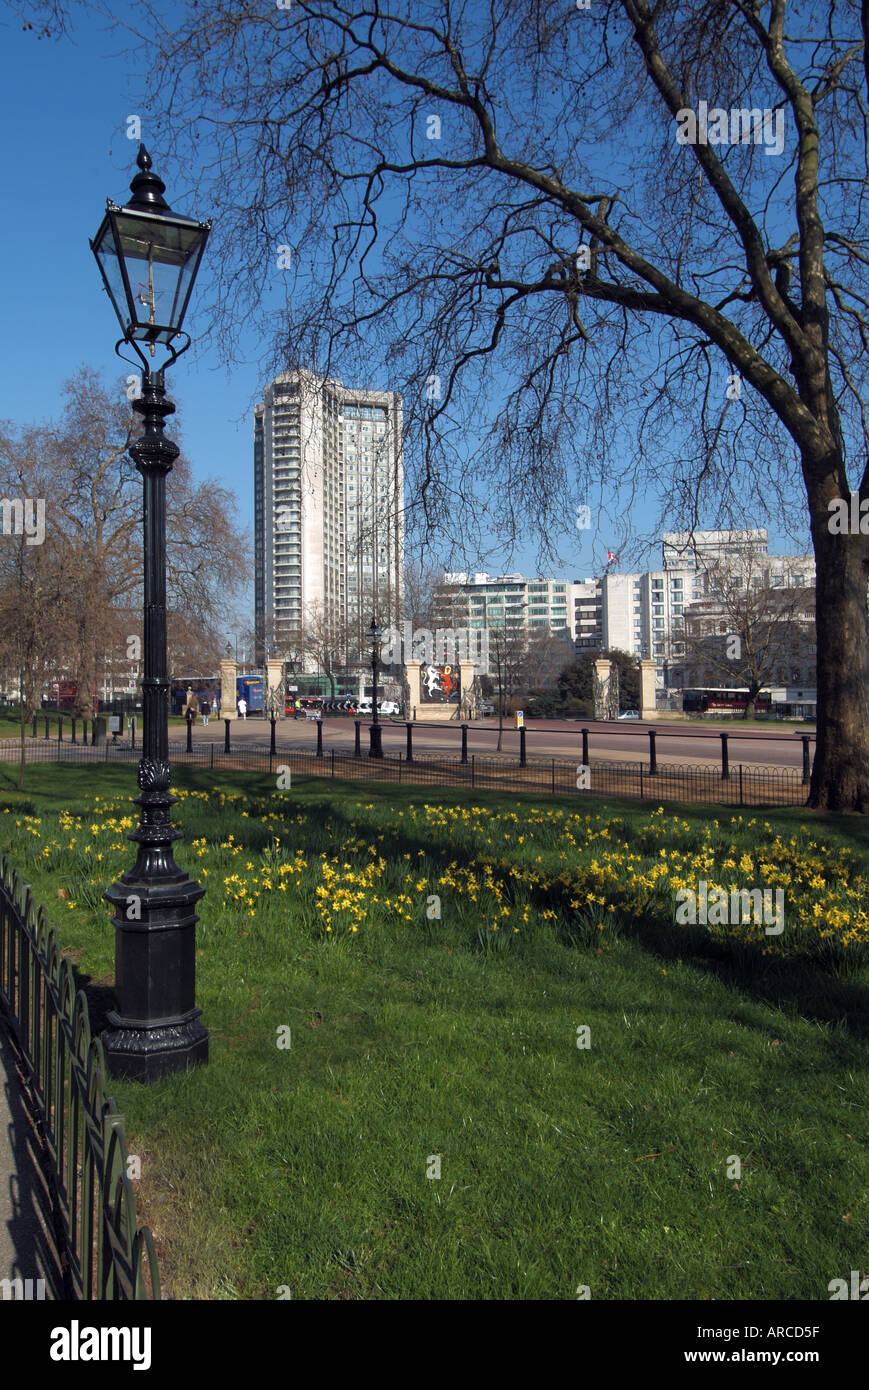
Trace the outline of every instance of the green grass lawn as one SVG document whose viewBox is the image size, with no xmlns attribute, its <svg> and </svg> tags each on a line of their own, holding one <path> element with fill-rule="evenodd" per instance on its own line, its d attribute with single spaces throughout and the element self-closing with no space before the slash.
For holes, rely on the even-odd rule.
<svg viewBox="0 0 869 1390">
<path fill-rule="evenodd" d="M 148 1086 L 113 1083 L 132 1152 L 143 1160 L 136 1201 L 156 1238 L 166 1294 L 179 1298 L 291 1298 L 572 1299 L 584 1285 L 595 1299 L 829 1299 L 828 1282 L 867 1266 L 867 967 L 853 899 L 863 890 L 869 828 L 859 817 L 815 817 L 800 808 L 772 813 L 649 805 L 475 792 L 472 805 L 456 790 L 302 781 L 280 792 L 267 774 L 215 774 L 177 768 L 178 861 L 207 886 L 198 937 L 198 1000 L 211 1033 L 210 1066 Z M 28 766 L 25 793 L 14 792 L 15 769 L 0 768 L 2 844 L 45 904 L 88 992 L 95 1023 L 112 1004 L 113 932 L 101 892 L 134 858 L 120 821 L 135 790 L 130 767 Z M 830 939 L 810 923 L 781 942 L 742 932 L 737 938 L 673 924 L 671 880 L 704 867 L 710 878 L 746 854 L 756 875 L 772 860 L 799 903 L 823 902 L 824 922 L 851 913 Z"/>
</svg>

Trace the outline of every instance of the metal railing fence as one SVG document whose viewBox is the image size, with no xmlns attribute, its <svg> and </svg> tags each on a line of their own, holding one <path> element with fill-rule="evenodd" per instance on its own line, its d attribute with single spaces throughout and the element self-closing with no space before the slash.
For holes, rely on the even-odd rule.
<svg viewBox="0 0 869 1390">
<path fill-rule="evenodd" d="M 197 741 L 189 752 L 183 742 L 169 744 L 171 763 L 212 769 L 264 771 L 273 774 L 282 766 L 299 775 L 328 777 L 342 780 L 535 792 L 693 802 L 704 804 L 776 806 L 804 805 L 808 788 L 799 769 L 748 764 L 726 765 L 727 776 L 714 763 L 705 765 L 592 759 L 586 764 L 587 780 L 579 777 L 581 762 L 531 755 L 523 763 L 513 758 L 470 754 L 466 762 L 448 753 L 415 752 L 411 761 L 401 753 L 388 752 L 379 760 L 344 749 L 324 749 L 319 753 L 265 744 L 239 743 L 228 752 L 223 744 Z M 27 761 L 136 763 L 140 752 L 122 744 L 98 746 L 46 743 L 36 739 L 26 744 Z M 15 761 L 19 745 L 0 740 L 0 761 Z"/>
<path fill-rule="evenodd" d="M 160 1299 L 160 1283 L 153 1241 L 148 1228 L 137 1229 L 134 1193 L 130 1177 L 123 1119 L 105 1088 L 107 1070 L 101 1040 L 92 1037 L 86 996 L 76 989 L 70 960 L 62 955 L 55 928 L 48 928 L 43 908 L 35 909 L 31 891 L 5 855 L 0 863 L 0 999 L 21 1052 L 37 1102 L 65 1240 L 69 1282 L 76 1300 L 131 1300 Z"/>
</svg>

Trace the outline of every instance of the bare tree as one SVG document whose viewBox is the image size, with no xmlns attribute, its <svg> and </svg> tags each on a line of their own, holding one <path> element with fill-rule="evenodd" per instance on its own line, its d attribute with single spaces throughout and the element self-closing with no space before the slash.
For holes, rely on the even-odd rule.
<svg viewBox="0 0 869 1390">
<path fill-rule="evenodd" d="M 763 688 L 772 683 L 776 670 L 784 664 L 789 668 L 794 658 L 814 657 L 813 629 L 815 594 L 813 589 L 772 587 L 751 560 L 746 566 L 729 566 L 722 562 L 707 568 L 709 598 L 690 604 L 685 615 L 685 664 L 696 669 L 700 665 L 715 672 L 722 686 L 747 689 L 745 719 L 754 718 L 757 698 Z M 703 685 L 702 681 L 691 680 L 687 683 Z"/>
<path fill-rule="evenodd" d="M 66 385 L 60 422 L 18 429 L 8 422 L 0 433 L 0 484 L 31 496 L 43 496 L 55 543 L 62 552 L 66 606 L 75 614 L 57 638 L 56 663 L 79 684 L 79 714 L 91 713 L 91 695 L 106 667 L 124 664 L 130 645 L 140 639 L 142 575 L 142 480 L 127 450 L 141 429 L 121 386 L 112 392 L 91 369 L 84 368 Z M 190 462 L 181 454 L 167 479 L 167 560 L 168 628 L 171 645 L 198 661 L 213 665 L 217 626 L 227 597 L 238 589 L 243 575 L 245 540 L 232 523 L 233 495 L 212 481 L 194 485 Z"/>
<path fill-rule="evenodd" d="M 355 637 L 348 629 L 348 625 L 329 607 L 321 601 L 315 601 L 308 605 L 304 615 L 300 639 L 301 649 L 309 662 L 316 662 L 317 668 L 329 682 L 329 695 L 335 697 L 337 676 L 349 663 L 356 664 L 360 659 L 364 660 L 364 654 L 352 649 Z"/>
<path fill-rule="evenodd" d="M 498 703 L 498 735 L 497 750 L 502 751 L 503 722 L 508 703 L 520 680 L 527 653 L 527 641 L 523 627 L 516 623 L 507 624 L 506 609 L 503 625 L 492 625 L 489 629 L 489 666 L 494 668 Z"/>
<path fill-rule="evenodd" d="M 221 210 L 209 251 L 216 272 L 213 320 L 229 353 L 254 309 L 286 284 L 287 313 L 259 319 L 273 340 L 275 361 L 388 372 L 405 397 L 412 508 L 460 546 L 486 532 L 538 534 L 545 551 L 600 481 L 617 480 L 626 505 L 638 490 L 660 498 L 663 516 L 683 527 L 801 507 L 816 550 L 818 616 L 818 733 L 810 805 L 869 810 L 869 533 L 831 534 L 830 507 L 854 491 L 869 502 L 865 400 L 869 255 L 866 233 L 869 8 L 863 0 L 820 0 L 810 9 L 782 0 L 598 0 L 583 12 L 562 0 L 450 0 L 295 0 L 291 7 L 191 6 L 171 32 L 151 3 L 132 7 L 137 44 L 155 34 L 150 104 L 184 168 L 202 170 L 196 197 Z M 275 270 L 278 245 L 292 247 L 291 270 Z"/>
<path fill-rule="evenodd" d="M 560 672 L 576 655 L 574 643 L 568 628 L 552 631 L 546 626 L 529 635 L 522 671 L 522 680 L 530 687 L 555 687 Z"/>
<path fill-rule="evenodd" d="M 433 631 L 438 626 L 439 612 L 435 592 L 436 586 L 443 582 L 443 568 L 423 558 L 412 559 L 405 564 L 404 575 L 404 591 L 403 620 L 411 625 L 411 631 L 420 628 Z"/>
<path fill-rule="evenodd" d="M 37 466 L 27 470 L 32 490 L 25 492 L 25 469 L 18 474 L 19 491 L 4 500 L 4 512 L 15 517 L 15 530 L 0 540 L 0 661 L 15 673 L 20 699 L 20 727 L 19 790 L 24 784 L 26 725 L 38 708 L 46 682 L 58 673 L 57 656 L 74 629 L 75 612 L 64 567 L 63 548 L 49 512 L 45 509 L 45 527 L 32 525 L 39 504 L 45 505 L 45 488 Z M 30 528 L 24 506 L 31 503 Z M 14 515 L 15 504 L 21 505 L 21 513 Z"/>
</svg>

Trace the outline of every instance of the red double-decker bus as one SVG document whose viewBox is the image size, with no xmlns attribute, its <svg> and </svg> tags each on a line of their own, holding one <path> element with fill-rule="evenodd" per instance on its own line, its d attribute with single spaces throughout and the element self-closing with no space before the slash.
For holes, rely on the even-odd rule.
<svg viewBox="0 0 869 1390">
<path fill-rule="evenodd" d="M 78 683 L 70 680 L 55 680 L 49 684 L 47 697 L 43 699 L 43 707 L 53 709 L 62 712 L 70 712 L 74 710 L 79 689 Z M 91 695 L 91 703 L 95 715 L 99 707 L 95 688 Z"/>
<path fill-rule="evenodd" d="M 77 682 L 65 680 L 55 680 L 49 685 L 48 700 L 50 706 L 60 711 L 71 711 L 74 707 L 78 689 Z"/>
<path fill-rule="evenodd" d="M 687 713 L 709 713 L 732 714 L 744 713 L 748 702 L 748 688 L 700 688 L 683 690 L 683 710 Z M 760 713 L 767 713 L 771 711 L 771 695 L 768 689 L 759 693 L 755 701 L 755 710 Z"/>
</svg>

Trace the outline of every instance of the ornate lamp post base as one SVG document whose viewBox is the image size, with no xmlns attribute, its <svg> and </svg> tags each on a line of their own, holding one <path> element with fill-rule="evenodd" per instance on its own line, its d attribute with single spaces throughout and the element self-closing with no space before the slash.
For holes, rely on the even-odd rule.
<svg viewBox="0 0 869 1390">
<path fill-rule="evenodd" d="M 111 886 L 105 896 L 114 909 L 117 1009 L 107 1014 L 108 1027 L 101 1036 L 112 1076 L 148 1082 L 208 1061 L 208 1031 L 198 1020 L 202 1011 L 195 1006 L 195 929 L 198 918 L 195 907 L 206 891 L 174 862 L 171 845 L 182 835 L 169 824 L 170 807 L 176 800 L 168 791 L 168 764 L 159 772 L 144 758 L 139 765 L 139 784 L 145 788 L 136 802 L 142 810 L 142 824 L 128 836 L 140 847 L 136 865 Z M 153 682 L 154 693 L 163 693 L 157 680 Z"/>
<path fill-rule="evenodd" d="M 374 758 L 383 758 L 382 741 L 382 727 L 378 724 L 372 724 L 370 727 L 370 740 L 369 757 Z"/>
<path fill-rule="evenodd" d="M 208 1064 L 208 1033 L 206 1028 L 195 1020 L 202 1011 L 197 1008 L 189 1020 L 160 1027 L 137 1028 L 113 1012 L 108 1015 L 110 1027 L 100 1035 L 113 1077 L 147 1083 L 194 1066 Z"/>
</svg>

